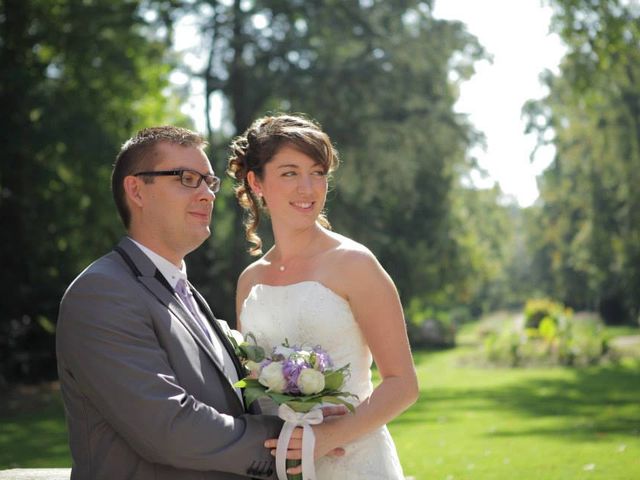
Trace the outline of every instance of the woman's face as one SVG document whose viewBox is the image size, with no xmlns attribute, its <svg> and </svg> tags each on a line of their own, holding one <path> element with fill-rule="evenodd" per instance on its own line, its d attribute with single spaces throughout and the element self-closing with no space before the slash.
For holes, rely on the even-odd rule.
<svg viewBox="0 0 640 480">
<path fill-rule="evenodd" d="M 295 227 L 302 228 L 315 224 L 317 218 L 324 208 L 328 186 L 327 175 L 324 170 L 323 166 L 310 157 L 290 146 L 283 146 L 263 168 L 263 178 L 259 179 L 251 171 L 249 175 L 250 186 L 255 193 L 262 194 L 274 225 L 285 224 Z"/>
</svg>

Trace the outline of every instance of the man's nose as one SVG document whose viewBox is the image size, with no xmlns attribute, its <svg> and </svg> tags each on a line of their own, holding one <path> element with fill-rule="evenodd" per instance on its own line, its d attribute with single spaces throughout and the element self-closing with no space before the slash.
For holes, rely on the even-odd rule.
<svg viewBox="0 0 640 480">
<path fill-rule="evenodd" d="M 199 199 L 203 201 L 214 201 L 216 197 L 216 195 L 207 185 L 203 180 L 198 188 L 197 186 L 198 190 Z"/>
</svg>

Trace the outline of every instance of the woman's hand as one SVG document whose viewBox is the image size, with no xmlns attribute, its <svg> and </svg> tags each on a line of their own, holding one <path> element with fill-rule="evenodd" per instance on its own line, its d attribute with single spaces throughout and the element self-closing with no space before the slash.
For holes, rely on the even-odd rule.
<svg viewBox="0 0 640 480">
<path fill-rule="evenodd" d="M 325 433 L 326 429 L 322 429 L 322 424 L 317 426 L 312 427 L 315 437 L 314 460 L 323 456 L 341 457 L 346 453 L 343 447 L 330 447 L 330 437 Z M 302 460 L 302 447 L 303 429 L 299 427 L 293 431 L 289 441 L 286 458 L 292 460 Z M 323 417 L 324 417 L 323 424 L 328 424 L 332 422 L 337 418 L 349 412 L 345 406 L 340 405 L 338 406 L 332 406 L 322 407 Z M 271 449 L 271 455 L 275 457 L 278 438 L 265 440 L 264 447 Z M 287 473 L 293 475 L 301 473 L 302 469 L 301 465 L 287 469 Z"/>
</svg>

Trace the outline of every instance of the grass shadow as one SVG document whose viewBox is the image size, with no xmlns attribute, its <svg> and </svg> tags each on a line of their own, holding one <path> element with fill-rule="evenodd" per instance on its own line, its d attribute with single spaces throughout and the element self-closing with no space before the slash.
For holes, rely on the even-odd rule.
<svg viewBox="0 0 640 480">
<path fill-rule="evenodd" d="M 534 418 L 551 417 L 562 417 L 562 424 L 567 428 L 539 428 L 534 430 L 513 432 L 496 432 L 492 435 L 568 435 L 575 439 L 591 439 L 594 433 L 599 435 L 612 434 L 635 436 L 640 435 L 640 369 L 620 366 L 609 366 L 575 370 L 572 379 L 551 379 L 545 378 L 533 379 L 487 391 L 475 391 L 475 395 L 483 396 L 499 409 Z"/>
<path fill-rule="evenodd" d="M 13 468 L 71 467 L 71 460 L 68 444 L 63 404 L 56 386 L 44 385 L 27 389 L 16 389 L 5 393 L 0 404 L 0 469 Z"/>
<path fill-rule="evenodd" d="M 463 378 L 453 384 L 423 386 L 418 401 L 407 411 L 392 423 L 396 425 L 426 424 L 464 422 L 468 412 L 480 413 L 489 411 L 495 414 L 517 416 L 526 421 L 511 429 L 487 431 L 486 435 L 501 436 L 520 436 L 533 435 L 569 437 L 573 440 L 593 440 L 594 436 L 615 434 L 639 438 L 640 433 L 640 364 L 630 366 L 621 365 L 593 367 L 578 369 L 556 369 L 562 375 L 554 375 L 544 370 L 482 369 L 457 368 L 461 377 L 472 378 L 467 385 Z M 416 355 L 418 366 L 428 364 L 432 355 Z M 530 422 L 526 420 L 550 420 Z M 485 374 L 488 381 L 482 382 Z"/>
</svg>

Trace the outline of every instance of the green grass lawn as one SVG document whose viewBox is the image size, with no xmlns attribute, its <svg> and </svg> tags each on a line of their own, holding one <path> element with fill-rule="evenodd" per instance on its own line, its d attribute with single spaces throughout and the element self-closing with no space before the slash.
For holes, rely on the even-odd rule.
<svg viewBox="0 0 640 480">
<path fill-rule="evenodd" d="M 591 367 L 580 369 L 559 368 L 519 369 L 484 368 L 460 364 L 470 347 L 461 347 L 454 350 L 434 353 L 416 352 L 415 357 L 421 388 L 420 399 L 413 407 L 390 425 L 406 474 L 418 480 L 501 479 L 586 479 L 627 480 L 640 478 L 640 364 L 635 362 L 614 366 Z M 0 401 L 0 469 L 18 467 L 70 467 L 63 412 L 59 394 L 45 390 Z"/>
<path fill-rule="evenodd" d="M 420 399 L 412 408 L 390 425 L 406 475 L 421 479 L 588 479 L 627 480 L 640 478 L 640 365 L 634 362 L 626 365 L 577 369 L 559 368 L 511 369 L 460 367 L 459 360 L 465 352 L 464 347 L 452 351 L 432 353 L 418 352 L 415 356 L 421 391 Z"/>
<path fill-rule="evenodd" d="M 59 392 L 50 385 L 44 385 L 36 388 L 27 388 L 12 392 L 8 395 L 4 395 L 0 403 L 0 470 L 10 468 L 70 467 L 71 461 L 69 450 L 67 444 L 67 435 L 64 417 L 64 412 Z"/>
</svg>

